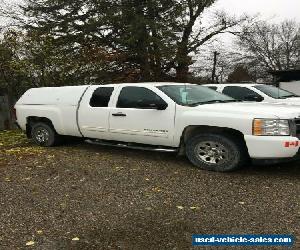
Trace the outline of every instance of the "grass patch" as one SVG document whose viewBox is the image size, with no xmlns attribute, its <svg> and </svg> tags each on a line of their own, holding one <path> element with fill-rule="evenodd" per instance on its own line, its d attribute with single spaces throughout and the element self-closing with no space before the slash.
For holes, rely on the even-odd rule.
<svg viewBox="0 0 300 250">
<path fill-rule="evenodd" d="M 19 130 L 3 130 L 5 131 L 0 131 L 0 146 L 9 147 L 11 147 L 22 144 L 28 144 L 29 142 L 29 140 L 28 140 L 23 132 Z"/>
<path fill-rule="evenodd" d="M 43 153 L 45 151 L 43 148 L 36 146 L 32 146 L 31 142 L 30 141 L 22 131 L 18 130 L 3 130 L 5 131 L 0 131 L 0 149 L 4 155 L 35 155 Z"/>
</svg>

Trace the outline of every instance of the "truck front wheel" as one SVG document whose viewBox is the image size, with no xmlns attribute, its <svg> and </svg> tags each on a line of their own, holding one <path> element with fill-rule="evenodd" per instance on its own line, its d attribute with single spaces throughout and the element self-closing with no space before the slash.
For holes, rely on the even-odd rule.
<svg viewBox="0 0 300 250">
<path fill-rule="evenodd" d="M 196 166 L 202 169 L 211 171 L 224 172 L 232 171 L 242 166 L 245 162 L 247 158 L 246 155 L 244 145 L 236 138 L 219 134 L 201 134 L 196 136 L 189 139 L 186 144 L 186 154 L 189 160 Z"/>
<path fill-rule="evenodd" d="M 56 132 L 53 127 L 47 124 L 42 122 L 38 122 L 33 125 L 31 131 L 31 135 L 36 144 L 37 144 L 44 147 L 50 147 L 56 145 L 60 141 L 60 137 Z"/>
</svg>

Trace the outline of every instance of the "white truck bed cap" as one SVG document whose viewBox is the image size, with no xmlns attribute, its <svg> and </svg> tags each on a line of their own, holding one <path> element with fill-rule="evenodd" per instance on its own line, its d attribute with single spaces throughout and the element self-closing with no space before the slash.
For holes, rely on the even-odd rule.
<svg viewBox="0 0 300 250">
<path fill-rule="evenodd" d="M 85 90 L 89 86 L 88 85 L 84 86 L 76 86 L 56 87 L 34 88 L 30 89 L 26 92 L 23 95 L 15 105 L 55 105 L 62 104 L 73 105 L 77 105 L 80 98 Z"/>
</svg>

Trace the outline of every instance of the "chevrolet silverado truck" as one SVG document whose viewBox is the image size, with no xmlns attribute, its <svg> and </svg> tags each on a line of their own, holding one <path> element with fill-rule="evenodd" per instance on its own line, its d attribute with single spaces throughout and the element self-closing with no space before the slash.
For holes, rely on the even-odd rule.
<svg viewBox="0 0 300 250">
<path fill-rule="evenodd" d="M 191 84 L 175 83 L 131 83 L 127 84 L 34 88 L 27 91 L 18 101 L 15 106 L 18 126 L 40 146 L 50 147 L 59 143 L 64 136 L 80 137 L 92 143 L 139 149 L 170 152 L 185 154 L 192 164 L 202 169 L 224 172 L 236 169 L 244 164 L 250 159 L 273 159 L 292 158 L 297 155 L 299 149 L 300 123 L 300 110 L 298 106 L 284 105 L 273 105 L 265 103 L 241 102 L 206 87 Z"/>
<path fill-rule="evenodd" d="M 247 101 L 265 102 L 272 103 L 295 105 L 300 105 L 300 97 L 294 93 L 288 91 L 271 85 L 251 83 L 252 84 L 238 83 L 230 83 L 226 84 L 209 84 L 203 85 L 224 94 L 238 100 Z"/>
</svg>

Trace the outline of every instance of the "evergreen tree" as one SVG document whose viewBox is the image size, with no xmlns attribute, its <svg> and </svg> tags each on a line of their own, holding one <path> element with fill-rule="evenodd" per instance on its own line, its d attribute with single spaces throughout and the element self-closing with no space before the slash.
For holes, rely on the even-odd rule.
<svg viewBox="0 0 300 250">
<path fill-rule="evenodd" d="M 188 75 L 189 67 L 192 63 L 191 54 L 196 53 L 203 44 L 215 36 L 238 24 L 241 20 L 230 19 L 223 15 L 218 16 L 209 29 L 204 29 L 199 21 L 205 9 L 211 6 L 216 0 L 104 0 L 28 0 L 27 5 L 23 8 L 26 18 L 26 30 L 41 36 L 53 37 L 53 44 L 64 51 L 76 51 L 95 50 L 106 51 L 108 59 L 114 58 L 112 75 L 110 70 L 104 78 L 112 81 L 121 80 L 127 75 L 135 75 L 134 80 L 141 81 L 167 80 L 171 78 L 171 72 L 176 72 L 176 80 L 185 81 Z"/>
</svg>

